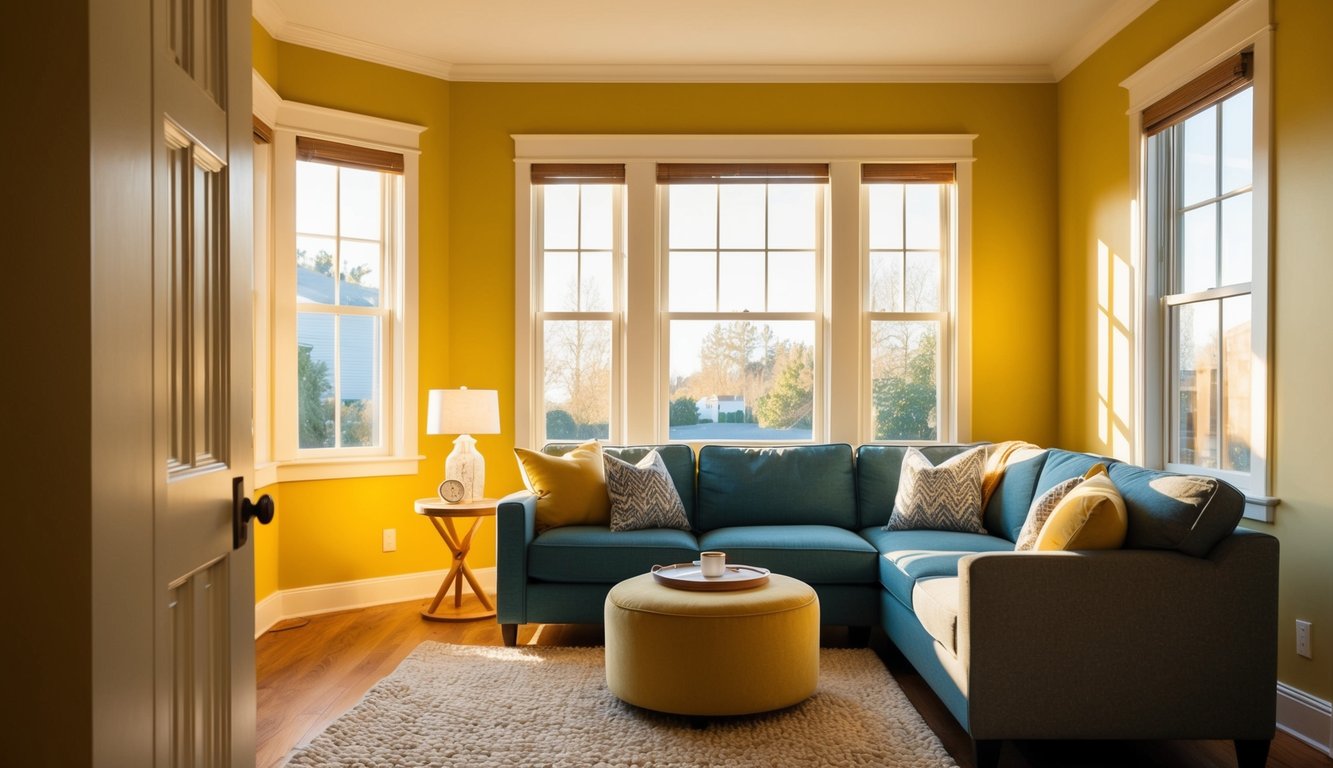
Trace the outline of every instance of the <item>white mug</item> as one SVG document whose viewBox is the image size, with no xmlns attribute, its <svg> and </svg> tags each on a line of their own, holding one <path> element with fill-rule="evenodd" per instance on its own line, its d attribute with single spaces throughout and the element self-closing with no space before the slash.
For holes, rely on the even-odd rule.
<svg viewBox="0 0 1333 768">
<path fill-rule="evenodd" d="M 725 568 L 726 556 L 724 552 L 718 551 L 707 551 L 700 554 L 701 570 L 703 576 L 707 578 L 713 578 L 720 577 L 724 574 Z"/>
</svg>

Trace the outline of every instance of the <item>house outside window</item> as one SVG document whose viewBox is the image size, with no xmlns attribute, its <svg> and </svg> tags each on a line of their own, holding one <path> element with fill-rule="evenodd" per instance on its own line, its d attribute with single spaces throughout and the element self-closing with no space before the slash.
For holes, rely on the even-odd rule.
<svg viewBox="0 0 1333 768">
<path fill-rule="evenodd" d="M 666 442 L 940 442 L 970 439 L 970 136 L 649 136 L 516 136 L 516 207 L 530 213 L 516 218 L 516 444 L 536 446 L 552 440 L 604 439 L 621 445 Z M 553 355 L 551 324 L 576 322 L 597 328 L 595 349 L 598 419 L 549 417 L 573 390 L 549 381 L 570 356 Z M 618 169 L 609 215 L 587 219 L 589 178 L 607 164 Z M 948 168 L 948 177 L 863 180 L 863 167 Z M 907 407 L 913 413 L 895 415 L 918 430 L 876 428 L 890 410 Z M 583 243 L 588 233 L 609 219 L 611 235 Z M 895 386 L 921 396 L 874 399 L 874 389 L 902 396 Z M 889 261 L 905 269 L 909 284 L 888 275 Z M 597 291 L 585 291 L 583 273 L 589 269 Z M 907 235 L 895 242 L 887 230 L 897 227 Z M 552 168 L 564 168 L 569 180 L 556 180 Z M 550 241 L 554 231 L 568 233 L 560 243 Z"/>
</svg>

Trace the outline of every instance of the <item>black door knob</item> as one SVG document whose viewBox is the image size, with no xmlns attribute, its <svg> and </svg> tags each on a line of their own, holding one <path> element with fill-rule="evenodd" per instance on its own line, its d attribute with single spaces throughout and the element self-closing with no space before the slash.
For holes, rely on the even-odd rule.
<svg viewBox="0 0 1333 768">
<path fill-rule="evenodd" d="M 275 506 L 271 497 L 265 493 L 256 501 L 252 501 L 244 496 L 244 477 L 235 477 L 233 481 L 232 517 L 233 527 L 233 548 L 238 549 L 248 542 L 249 521 L 253 519 L 265 525 L 271 522 L 275 513 Z"/>
</svg>

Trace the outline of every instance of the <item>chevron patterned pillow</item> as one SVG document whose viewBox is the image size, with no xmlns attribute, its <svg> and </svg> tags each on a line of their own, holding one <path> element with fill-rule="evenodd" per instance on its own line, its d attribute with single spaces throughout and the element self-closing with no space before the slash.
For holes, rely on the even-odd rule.
<svg viewBox="0 0 1333 768">
<path fill-rule="evenodd" d="M 663 460 L 656 450 L 652 450 L 634 465 L 609 455 L 604 456 L 608 494 L 611 502 L 610 527 L 612 531 L 626 531 L 654 528 L 690 529 L 682 501 Z"/>
<path fill-rule="evenodd" d="M 917 448 L 909 448 L 903 459 L 894 507 L 885 530 L 931 529 L 975 533 L 987 533 L 982 523 L 982 481 L 986 457 L 986 446 L 979 446 L 951 458 L 939 466 L 934 466 Z"/>
</svg>

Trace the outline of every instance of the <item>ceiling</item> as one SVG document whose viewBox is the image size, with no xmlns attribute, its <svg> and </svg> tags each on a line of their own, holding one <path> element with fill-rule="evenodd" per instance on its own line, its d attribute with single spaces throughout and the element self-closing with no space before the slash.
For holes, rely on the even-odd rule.
<svg viewBox="0 0 1333 768">
<path fill-rule="evenodd" d="M 653 3 L 637 0 L 254 0 L 254 16 L 277 39 L 452 80 L 473 81 L 797 82 L 1051 82 L 1060 79 L 1156 0 L 671 0 Z"/>
</svg>

